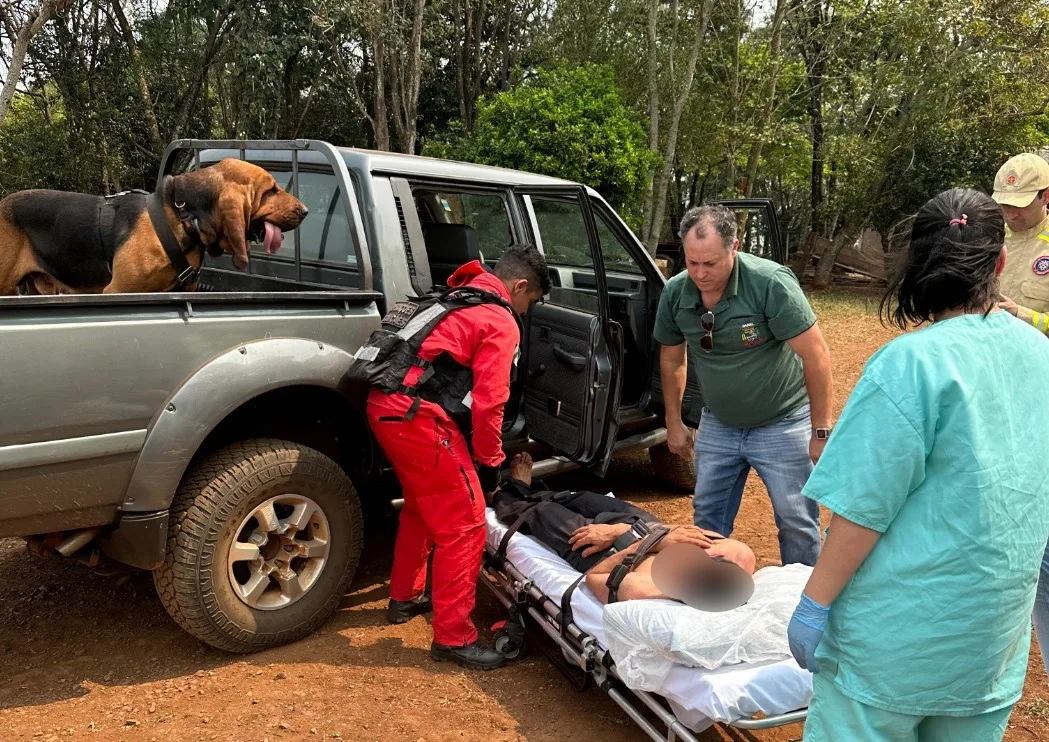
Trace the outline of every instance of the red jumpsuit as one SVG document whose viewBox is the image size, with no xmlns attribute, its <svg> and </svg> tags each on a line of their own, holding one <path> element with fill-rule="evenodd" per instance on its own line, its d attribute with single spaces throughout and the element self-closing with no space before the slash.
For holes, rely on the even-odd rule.
<svg viewBox="0 0 1049 742">
<path fill-rule="evenodd" d="M 390 599 L 408 602 L 423 592 L 426 580 L 426 562 L 431 548 L 434 552 L 432 588 L 434 641 L 447 646 L 463 646 L 477 640 L 477 631 L 471 619 L 485 538 L 484 498 L 465 438 L 444 410 L 434 403 L 423 401 L 412 421 L 400 420 L 414 401 L 402 393 L 387 394 L 373 388 L 368 400 L 367 415 L 372 429 L 401 483 L 404 499 L 397 536 L 390 585 Z M 520 340 L 517 322 L 505 307 L 487 303 L 456 310 L 443 319 L 422 343 L 418 356 L 429 361 L 446 351 L 458 362 L 471 368 L 474 376 L 471 407 L 473 456 L 483 465 L 499 466 L 505 458 L 501 442 L 504 405 L 509 397 L 511 370 Z M 459 268 L 448 280 L 449 287 L 469 285 L 510 299 L 503 282 L 474 261 Z M 423 369 L 412 367 L 403 383 L 412 387 Z"/>
</svg>

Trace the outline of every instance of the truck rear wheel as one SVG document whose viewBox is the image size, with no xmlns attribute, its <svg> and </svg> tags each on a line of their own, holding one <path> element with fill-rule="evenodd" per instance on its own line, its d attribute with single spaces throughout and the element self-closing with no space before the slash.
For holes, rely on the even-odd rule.
<svg viewBox="0 0 1049 742">
<path fill-rule="evenodd" d="M 685 460 L 671 452 L 667 444 L 663 443 L 648 449 L 652 468 L 657 478 L 675 490 L 694 491 L 696 480 L 694 462 Z"/>
<path fill-rule="evenodd" d="M 183 629 L 211 646 L 233 652 L 250 652 L 300 639 L 313 631 L 331 615 L 344 595 L 358 565 L 363 542 L 363 520 L 359 498 L 349 478 L 335 462 L 312 448 L 283 440 L 257 439 L 232 444 L 211 454 L 186 474 L 172 503 L 165 561 L 153 576 L 163 606 Z"/>
</svg>

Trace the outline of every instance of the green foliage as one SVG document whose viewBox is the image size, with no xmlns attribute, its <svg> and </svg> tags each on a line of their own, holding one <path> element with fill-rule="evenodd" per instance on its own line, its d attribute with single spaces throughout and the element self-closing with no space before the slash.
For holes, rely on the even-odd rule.
<svg viewBox="0 0 1049 742">
<path fill-rule="evenodd" d="M 48 109 L 41 90 L 41 98 L 35 99 L 25 94 L 15 97 L 0 130 L 0 196 L 20 190 L 43 187 L 71 189 L 79 185 L 72 173 L 69 161 L 68 133 L 66 117 L 60 99 L 55 100 Z"/>
<path fill-rule="evenodd" d="M 429 143 L 423 152 L 433 156 L 451 156 L 468 161 L 554 176 L 583 183 L 596 189 L 613 205 L 635 216 L 644 197 L 646 172 L 656 163 L 655 154 L 648 149 L 645 130 L 638 115 L 622 102 L 614 81 L 613 70 L 607 66 L 585 65 L 574 69 L 539 70 L 536 75 L 515 89 L 484 99 L 479 103 L 474 131 L 468 135 L 456 132 L 444 140 Z"/>
<path fill-rule="evenodd" d="M 872 225 L 883 231 L 940 190 L 957 184 L 989 189 L 995 170 L 1009 155 L 1049 144 L 1049 50 L 1044 43 L 1049 7 L 1041 0 L 823 0 L 752 2 L 717 0 L 681 122 L 667 212 L 674 218 L 694 201 L 737 195 L 749 184 L 754 195 L 774 198 L 793 246 L 801 243 L 808 228 L 828 236 Z M 110 3 L 76 3 L 32 41 L 19 92 L 0 126 L 0 194 L 34 186 L 96 192 L 154 185 L 158 160 L 131 51 L 136 48 L 161 137 L 322 138 L 344 146 L 372 147 L 377 141 L 376 82 L 382 78 L 390 142 L 396 147 L 394 86 L 412 30 L 408 0 L 192 0 L 120 0 L 134 33 L 130 43 L 117 25 Z M 600 191 L 635 228 L 641 227 L 649 177 L 658 168 L 703 0 L 678 0 L 650 5 L 648 0 L 425 0 L 417 129 L 424 153 L 526 170 L 586 183 Z M 649 149 L 648 11 L 657 9 L 655 49 L 660 118 L 658 153 Z M 813 142 L 817 119 L 823 130 L 823 168 L 816 176 L 823 203 L 811 220 Z M 772 15 L 776 7 L 787 7 L 779 56 L 773 52 Z M 746 182 L 754 151 L 760 151 L 755 178 Z M 822 65 L 822 78 L 809 77 L 815 60 Z M 376 42 L 386 43 L 386 56 L 376 60 Z M 670 218 L 659 229 L 669 235 Z"/>
</svg>

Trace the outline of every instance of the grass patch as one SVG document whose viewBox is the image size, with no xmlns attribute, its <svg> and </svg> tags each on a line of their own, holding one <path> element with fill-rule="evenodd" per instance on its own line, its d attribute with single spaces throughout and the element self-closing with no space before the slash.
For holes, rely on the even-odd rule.
<svg viewBox="0 0 1049 742">
<path fill-rule="evenodd" d="M 848 317 L 854 318 L 860 316 L 876 317 L 883 287 L 878 286 L 858 288 L 833 288 L 822 291 L 813 291 L 807 288 L 806 293 L 814 310 L 819 317 L 829 316 Z"/>
<path fill-rule="evenodd" d="M 1041 721 L 1049 721 L 1049 702 L 1041 699 L 1035 699 L 1027 703 L 1021 704 L 1021 711 L 1028 717 Z"/>
</svg>

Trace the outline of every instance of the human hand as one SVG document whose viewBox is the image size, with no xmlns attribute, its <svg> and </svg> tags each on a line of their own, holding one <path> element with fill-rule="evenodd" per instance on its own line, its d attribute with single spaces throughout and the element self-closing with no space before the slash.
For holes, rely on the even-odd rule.
<svg viewBox="0 0 1049 742">
<path fill-rule="evenodd" d="M 819 673 L 819 667 L 814 655 L 825 630 L 830 608 L 815 602 L 803 593 L 801 599 L 790 620 L 787 631 L 789 648 L 794 658 L 801 667 L 815 674 Z"/>
<path fill-rule="evenodd" d="M 608 525 L 604 524 L 589 524 L 576 529 L 568 540 L 573 552 L 583 549 L 582 556 L 586 557 L 605 550 L 611 547 L 615 539 L 629 531 L 631 527 L 627 524 Z"/>
<path fill-rule="evenodd" d="M 499 467 L 495 467 L 489 466 L 475 462 L 477 474 L 481 485 L 483 495 L 488 496 L 497 489 L 501 480 L 501 472 Z"/>
<path fill-rule="evenodd" d="M 1007 312 L 1015 317 L 1018 313 L 1019 305 L 1014 302 L 1013 300 L 1008 297 L 1002 296 L 998 304 L 999 308 Z"/>
<path fill-rule="evenodd" d="M 819 439 L 814 435 L 810 438 L 809 449 L 809 456 L 813 464 L 817 463 L 822 454 L 828 439 Z"/>
<path fill-rule="evenodd" d="M 687 543 L 696 545 L 705 549 L 710 547 L 721 535 L 691 525 L 674 527 L 668 534 L 659 541 L 657 550 L 678 543 Z"/>
<path fill-rule="evenodd" d="M 667 443 L 671 452 L 687 461 L 692 461 L 694 456 L 694 450 L 695 432 L 691 430 L 680 421 L 674 424 L 668 424 L 667 429 Z"/>
</svg>

